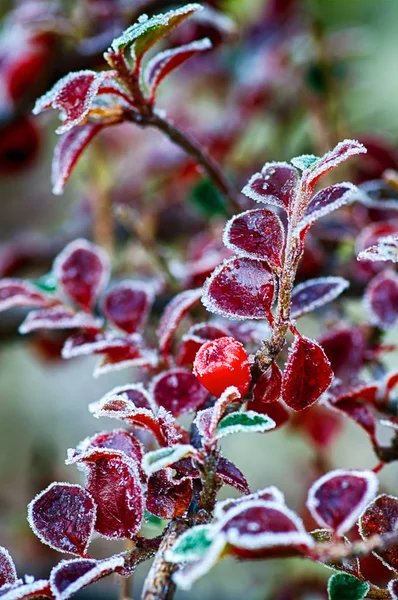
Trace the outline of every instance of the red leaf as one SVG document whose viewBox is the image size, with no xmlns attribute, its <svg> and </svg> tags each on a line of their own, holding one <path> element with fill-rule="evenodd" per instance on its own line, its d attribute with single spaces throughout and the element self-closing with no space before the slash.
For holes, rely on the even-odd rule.
<svg viewBox="0 0 398 600">
<path fill-rule="evenodd" d="M 227 511 L 249 500 L 261 500 L 285 504 L 284 496 L 280 490 L 274 486 L 269 486 L 253 493 L 236 498 L 219 501 L 216 504 L 214 512 L 216 519 L 219 519 L 224 516 Z"/>
<path fill-rule="evenodd" d="M 149 91 L 149 102 L 152 103 L 154 102 L 157 90 L 161 82 L 173 71 L 193 56 L 212 47 L 211 41 L 207 38 L 161 52 L 155 55 L 148 64 L 145 71 L 144 76 L 147 87 Z"/>
<path fill-rule="evenodd" d="M 321 347 L 314 341 L 303 336 L 297 336 L 291 348 L 283 376 L 282 387 L 282 397 L 285 403 L 291 408 L 296 411 L 302 410 L 313 404 L 329 386 L 333 379 L 333 373 L 331 369 L 330 363 Z"/>
<path fill-rule="evenodd" d="M 259 402 L 254 400 L 248 402 L 248 409 L 253 410 L 260 413 L 268 416 L 274 421 L 276 425 L 274 429 L 281 427 L 289 421 L 290 415 L 288 411 L 285 407 L 281 402 L 277 401 L 270 403 Z"/>
<path fill-rule="evenodd" d="M 100 561 L 92 559 L 77 559 L 61 561 L 51 572 L 50 579 L 51 590 L 54 596 L 55 600 L 66 600 L 83 588 L 99 579 L 115 572 L 117 568 L 123 566 L 124 560 L 122 556 L 116 556 Z"/>
<path fill-rule="evenodd" d="M 397 600 L 398 598 L 398 579 L 392 579 L 388 584 L 388 591 L 390 592 L 392 599 L 393 600 Z"/>
<path fill-rule="evenodd" d="M 340 411 L 356 422 L 369 436 L 373 444 L 376 443 L 376 419 L 370 407 L 359 400 L 350 398 L 344 398 L 332 404 L 336 410 Z"/>
<path fill-rule="evenodd" d="M 199 348 L 207 341 L 223 337 L 228 335 L 228 331 L 220 326 L 209 323 L 200 323 L 191 327 L 187 333 L 182 338 L 177 357 L 176 362 L 178 366 L 192 365 Z"/>
<path fill-rule="evenodd" d="M 124 358 L 127 353 L 131 354 L 132 346 L 132 342 L 127 338 L 119 336 L 109 332 L 102 333 L 89 331 L 79 331 L 68 338 L 65 343 L 62 350 L 62 358 L 68 359 L 83 355 L 104 354 L 109 353 L 114 356 L 119 357 L 119 355 Z"/>
<path fill-rule="evenodd" d="M 90 493 L 97 505 L 97 516 L 94 529 L 101 535 L 109 539 L 131 539 L 139 530 L 143 521 L 144 509 L 144 498 L 138 470 L 132 461 L 116 453 L 116 451 L 103 448 L 98 448 L 80 456 L 74 462 L 84 463 L 87 467 L 86 489 Z"/>
<path fill-rule="evenodd" d="M 254 174 L 242 191 L 246 196 L 258 202 L 262 202 L 275 205 L 285 209 L 289 215 L 291 212 L 291 206 L 297 192 L 299 180 L 297 170 L 286 162 L 265 163 L 261 173 Z"/>
<path fill-rule="evenodd" d="M 340 295 L 343 291 L 349 287 L 349 282 L 341 277 L 321 277 L 312 280 L 308 280 L 296 286 L 293 290 L 291 298 L 291 318 L 295 319 L 322 306 L 327 303 L 332 301 Z"/>
<path fill-rule="evenodd" d="M 46 307 L 52 305 L 52 300 L 43 294 L 32 284 L 21 279 L 12 279 L 6 278 L 0 280 L 0 311 L 16 307 Z"/>
<path fill-rule="evenodd" d="M 16 570 L 15 565 L 9 553 L 6 548 L 0 546 L 0 588 L 5 585 L 14 584 L 17 580 L 17 574 Z"/>
<path fill-rule="evenodd" d="M 352 527 L 365 507 L 374 498 L 379 484 L 376 475 L 371 471 L 350 471 L 337 469 L 328 473 L 316 481 L 309 490 L 307 501 L 307 506 L 315 520 L 323 527 L 334 530 L 338 535 L 342 535 Z"/>
<path fill-rule="evenodd" d="M 166 410 L 171 412 L 173 416 L 177 417 L 188 412 L 194 412 L 206 401 L 208 394 L 195 375 L 190 372 L 180 368 L 176 368 L 163 372 L 153 379 L 151 389 L 155 401 L 158 406 L 163 406 Z"/>
<path fill-rule="evenodd" d="M 112 410 L 116 410 L 119 405 L 123 410 L 128 406 L 140 409 L 143 408 L 156 412 L 157 407 L 152 394 L 147 391 L 142 384 L 139 383 L 135 384 L 128 384 L 117 386 L 106 394 L 97 402 L 92 405 L 90 409 L 105 405 L 112 406 Z M 125 400 L 129 400 L 127 406 Z"/>
<path fill-rule="evenodd" d="M 241 343 L 231 337 L 222 337 L 203 344 L 196 355 L 194 363 L 194 372 L 204 387 L 212 394 L 218 397 L 230 386 L 235 386 L 243 398 L 245 396 L 249 388 L 251 376 L 247 352 Z"/>
<path fill-rule="evenodd" d="M 235 464 L 230 461 L 224 457 L 220 456 L 218 460 L 217 469 L 217 475 L 223 482 L 225 484 L 235 488 L 240 492 L 244 494 L 250 493 L 250 489 L 247 481 L 245 477 Z"/>
<path fill-rule="evenodd" d="M 269 317 L 270 311 L 274 296 L 274 277 L 266 262 L 252 259 L 231 257 L 221 264 L 206 281 L 202 301 L 206 308 L 211 312 L 216 313 L 228 318 L 242 318 L 263 319 Z"/>
<path fill-rule="evenodd" d="M 33 531 L 42 542 L 59 551 L 83 556 L 86 554 L 93 530 L 96 517 L 96 506 L 92 496 L 85 490 L 78 485 L 63 483 L 52 483 L 28 505 L 28 519 Z"/>
<path fill-rule="evenodd" d="M 253 402 L 260 404 L 264 404 L 273 403 L 279 400 L 281 394 L 282 378 L 282 374 L 279 368 L 275 362 L 273 362 L 266 372 L 262 374 L 253 388 Z M 256 410 L 251 405 L 251 409 Z"/>
<path fill-rule="evenodd" d="M 362 153 L 366 153 L 366 149 L 362 144 L 355 140 L 349 140 L 347 139 L 337 144 L 335 148 L 319 159 L 312 168 L 306 169 L 303 173 L 303 181 L 309 190 L 313 189 L 319 179 L 325 175 L 331 170 L 352 156 Z"/>
<path fill-rule="evenodd" d="M 65 186 L 78 160 L 85 149 L 90 142 L 105 126 L 99 123 L 87 123 L 74 128 L 61 136 L 54 150 L 51 178 L 53 195 L 62 195 Z"/>
<path fill-rule="evenodd" d="M 320 340 L 320 344 L 323 348 L 331 364 L 332 369 L 336 376 L 340 378 L 348 377 L 352 378 L 362 366 L 364 362 L 364 355 L 366 346 L 363 332 L 360 328 L 352 327 L 353 328 L 338 329 L 332 330 L 325 335 Z"/>
<path fill-rule="evenodd" d="M 233 217 L 227 224 L 224 231 L 223 238 L 225 246 L 240 256 L 263 260 L 267 262 L 272 269 L 278 272 L 282 265 L 282 256 L 284 245 L 284 229 L 280 219 L 273 211 L 266 209 L 257 209 L 244 212 Z"/>
<path fill-rule="evenodd" d="M 57 128 L 56 133 L 64 133 L 71 129 L 83 121 L 87 116 L 99 89 L 104 80 L 115 75 L 111 72 L 97 72 L 87 70 L 79 72 L 70 73 L 57 82 L 53 88 L 43 96 L 38 99 L 33 110 L 34 115 L 50 108 L 62 110 L 63 124 Z"/>
<path fill-rule="evenodd" d="M 118 429 L 107 432 L 98 433 L 91 437 L 87 438 L 82 442 L 79 445 L 76 451 L 76 455 L 83 453 L 95 448 L 103 448 L 122 452 L 140 468 L 144 452 L 142 444 L 131 432 L 122 429 Z"/>
<path fill-rule="evenodd" d="M 373 323 L 383 329 L 387 329 L 395 325 L 398 319 L 398 275 L 391 270 L 387 270 L 374 277 L 367 287 L 365 295 L 365 304 Z"/>
<path fill-rule="evenodd" d="M 350 203 L 358 199 L 360 193 L 357 187 L 350 183 L 342 183 L 325 188 L 318 192 L 312 199 L 305 211 L 304 215 L 300 221 L 298 226 L 301 231 L 322 217 L 346 204 Z"/>
<path fill-rule="evenodd" d="M 125 339 L 124 345 L 120 348 L 116 347 L 109 350 L 96 366 L 94 373 L 94 377 L 116 370 L 120 370 L 131 367 L 153 368 L 156 364 L 156 357 L 154 353 L 148 350 L 144 350 L 132 340 Z"/>
<path fill-rule="evenodd" d="M 398 498 L 386 494 L 382 494 L 375 499 L 366 509 L 360 518 L 359 523 L 359 528 L 360 534 L 365 540 L 374 535 L 383 535 L 396 533 L 398 522 Z M 378 550 L 374 553 L 390 570 L 398 571 L 398 546 L 394 544 L 385 549 Z"/>
<path fill-rule="evenodd" d="M 162 354 L 169 354 L 172 338 L 177 328 L 181 321 L 190 309 L 200 300 L 202 293 L 202 289 L 195 289 L 193 290 L 188 290 L 176 295 L 166 307 L 161 317 L 157 333 L 159 340 L 159 348 Z"/>
<path fill-rule="evenodd" d="M 50 583 L 46 580 L 34 580 L 29 583 L 23 584 L 20 579 L 14 584 L 5 586 L 0 592 L 0 596 L 5 600 L 26 600 L 31 598 L 34 599 L 42 597 L 53 598 L 50 588 Z M 29 581 L 29 576 L 27 576 L 27 577 Z"/>
<path fill-rule="evenodd" d="M 168 468 L 159 471 L 151 475 L 148 481 L 146 508 L 152 514 L 163 519 L 171 519 L 183 516 L 188 509 L 192 498 L 192 492 L 193 488 L 191 479 L 185 478 L 180 481 L 172 478 L 172 470 Z"/>
<path fill-rule="evenodd" d="M 84 310 L 90 311 L 93 307 L 97 296 L 104 289 L 108 282 L 109 276 L 109 261 L 107 256 L 101 248 L 83 239 L 79 239 L 68 244 L 55 260 L 54 265 L 54 273 L 59 283 L 67 297 Z"/>
<path fill-rule="evenodd" d="M 148 287 L 136 282 L 124 281 L 113 287 L 106 295 L 103 301 L 102 306 L 103 313 L 107 320 L 111 322 L 116 327 L 130 334 L 142 329 L 146 321 L 150 308 L 152 302 L 153 296 L 149 291 Z"/>
<path fill-rule="evenodd" d="M 57 306 L 52 308 L 33 311 L 29 313 L 19 328 L 20 333 L 25 334 L 40 329 L 80 329 L 97 330 L 101 328 L 102 324 L 102 320 L 83 312 L 75 312 L 67 307 L 61 306 Z"/>
</svg>

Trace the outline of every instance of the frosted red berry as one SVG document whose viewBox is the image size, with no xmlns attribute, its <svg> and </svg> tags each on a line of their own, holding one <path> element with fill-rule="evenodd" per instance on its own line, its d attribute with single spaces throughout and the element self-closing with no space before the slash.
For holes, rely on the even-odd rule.
<svg viewBox="0 0 398 600">
<path fill-rule="evenodd" d="M 251 377 L 247 352 L 241 343 L 231 337 L 226 336 L 213 340 L 209 341 L 203 344 L 196 355 L 194 363 L 194 373 L 205 388 L 212 394 L 219 397 L 226 388 L 230 386 L 235 386 L 239 391 L 243 398 L 248 391 Z"/>
</svg>

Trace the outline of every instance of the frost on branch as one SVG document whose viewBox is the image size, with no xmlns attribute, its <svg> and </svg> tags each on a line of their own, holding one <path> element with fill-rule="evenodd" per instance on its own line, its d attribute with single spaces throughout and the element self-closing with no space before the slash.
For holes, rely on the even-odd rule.
<svg viewBox="0 0 398 600">
<path fill-rule="evenodd" d="M 57 306 L 30 312 L 20 326 L 19 331 L 22 335 L 40 329 L 76 329 L 99 330 L 103 323 L 102 319 L 93 317 L 85 312 L 75 312 L 70 308 L 62 306 Z"/>
<path fill-rule="evenodd" d="M 274 297 L 274 276 L 267 263 L 263 261 L 246 258 L 237 258 L 233 257 L 224 261 L 212 274 L 205 283 L 202 301 L 204 305 L 209 311 L 231 319 L 243 319 L 247 318 L 256 319 L 265 319 L 269 317 Z"/>
<path fill-rule="evenodd" d="M 308 280 L 297 285 L 293 290 L 291 298 L 291 317 L 295 319 L 322 306 L 335 299 L 345 290 L 349 287 L 349 282 L 341 277 L 321 277 L 316 279 Z"/>
<path fill-rule="evenodd" d="M 114 286 L 111 290 L 106 293 L 102 303 L 102 310 L 104 315 L 109 322 L 117 328 L 129 334 L 133 334 L 137 331 L 141 331 L 147 319 L 148 315 L 153 299 L 153 294 L 150 289 L 146 286 L 137 282 L 128 281 L 124 281 Z"/>
<path fill-rule="evenodd" d="M 358 260 L 381 261 L 390 261 L 394 263 L 398 263 L 398 236 L 386 236 L 379 239 L 376 245 L 371 246 L 359 253 L 357 258 Z"/>
<path fill-rule="evenodd" d="M 79 158 L 92 139 L 104 128 L 104 125 L 99 123 L 88 123 L 75 127 L 71 130 L 63 134 L 55 147 L 52 164 L 51 178 L 53 195 L 61 195 L 68 180 Z"/>
<path fill-rule="evenodd" d="M 315 520 L 322 526 L 335 531 L 338 535 L 342 535 L 351 528 L 367 505 L 374 498 L 379 484 L 376 475 L 371 471 L 349 471 L 337 469 L 328 473 L 316 481 L 309 490 L 307 501 L 307 506 Z"/>
<path fill-rule="evenodd" d="M 267 262 L 272 269 L 278 272 L 282 266 L 282 256 L 284 245 L 284 229 L 280 219 L 273 211 L 266 209 L 256 209 L 244 212 L 233 217 L 227 224 L 224 231 L 223 238 L 225 246 L 240 256 L 250 258 L 263 260 Z"/>
<path fill-rule="evenodd" d="M 16 583 L 17 579 L 17 574 L 14 562 L 6 548 L 0 546 L 0 588 L 5 585 L 10 585 Z"/>
<path fill-rule="evenodd" d="M 398 319 L 398 275 L 390 269 L 377 275 L 372 279 L 367 288 L 365 293 L 364 300 L 365 306 L 370 316 L 372 323 L 384 329 L 394 326 Z"/>
<path fill-rule="evenodd" d="M 50 579 L 51 592 L 53 593 L 55 600 L 66 600 L 88 585 L 102 578 L 115 572 L 118 567 L 122 567 L 124 563 L 123 557 L 119 556 L 115 556 L 108 559 L 99 561 L 92 559 L 77 559 L 61 561 L 51 572 Z"/>
<path fill-rule="evenodd" d="M 164 354 L 169 354 L 172 338 L 177 328 L 181 321 L 187 313 L 200 299 L 202 295 L 202 290 L 199 288 L 192 290 L 187 290 L 176 295 L 166 307 L 161 317 L 157 333 L 159 340 L 159 349 Z"/>
<path fill-rule="evenodd" d="M 374 535 L 383 535 L 396 533 L 398 524 L 398 498 L 383 493 L 367 506 L 359 521 L 359 528 L 360 534 L 365 540 Z M 398 546 L 396 543 L 384 549 L 379 549 L 373 553 L 391 570 L 398 571 Z"/>
<path fill-rule="evenodd" d="M 162 406 L 175 417 L 177 417 L 188 412 L 193 412 L 199 408 L 208 398 L 208 393 L 194 374 L 182 368 L 176 368 L 162 372 L 152 380 L 151 391 L 154 399 L 157 406 Z"/>
<path fill-rule="evenodd" d="M 359 192 L 357 187 L 350 183 L 342 183 L 322 189 L 314 196 L 308 206 L 299 224 L 299 230 L 303 230 L 320 218 L 341 207 L 349 203 L 354 201 L 358 198 Z"/>
<path fill-rule="evenodd" d="M 18 307 L 25 307 L 32 308 L 36 307 L 43 308 L 51 305 L 51 301 L 47 296 L 43 294 L 32 284 L 21 279 L 4 278 L 0 280 L 0 311 Z"/>
<path fill-rule="evenodd" d="M 100 292 L 104 289 L 108 282 L 110 269 L 107 255 L 100 247 L 83 239 L 78 239 L 67 245 L 54 261 L 54 274 L 65 295 L 82 309 L 88 311 L 92 310 L 96 299 Z"/>
<path fill-rule="evenodd" d="M 291 214 L 292 206 L 298 190 L 299 179 L 297 170 L 286 162 L 272 162 L 265 164 L 261 172 L 253 175 L 242 191 L 247 197 L 259 202 L 275 205 L 284 209 L 289 216 Z"/>
<path fill-rule="evenodd" d="M 303 336 L 297 336 L 290 350 L 289 356 L 284 370 L 282 384 L 282 397 L 285 403 L 293 410 L 299 411 L 313 404 L 329 386 L 333 379 L 333 373 L 328 359 L 324 351 L 315 341 Z"/>
<path fill-rule="evenodd" d="M 96 506 L 92 496 L 80 486 L 64 483 L 52 483 L 33 500 L 28 506 L 28 519 L 33 531 L 42 542 L 59 551 L 82 556 L 86 554 L 93 530 L 96 517 Z"/>
</svg>

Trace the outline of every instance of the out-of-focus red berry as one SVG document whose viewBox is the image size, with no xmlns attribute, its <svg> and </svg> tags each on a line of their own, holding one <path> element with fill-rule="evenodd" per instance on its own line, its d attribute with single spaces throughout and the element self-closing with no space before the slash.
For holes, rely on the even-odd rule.
<svg viewBox="0 0 398 600">
<path fill-rule="evenodd" d="M 194 363 L 194 373 L 205 388 L 214 396 L 219 397 L 227 387 L 234 386 L 238 389 L 243 398 L 248 391 L 251 378 L 247 352 L 241 343 L 231 337 L 226 336 L 209 341 L 203 344 L 196 355 Z"/>
</svg>

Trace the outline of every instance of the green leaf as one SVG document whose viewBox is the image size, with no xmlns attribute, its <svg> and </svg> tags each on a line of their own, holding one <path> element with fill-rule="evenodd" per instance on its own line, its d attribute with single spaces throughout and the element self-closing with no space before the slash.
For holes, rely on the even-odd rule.
<svg viewBox="0 0 398 600">
<path fill-rule="evenodd" d="M 300 156 L 299 156 L 292 159 L 291 162 L 297 169 L 303 170 L 311 168 L 319 161 L 319 157 L 316 156 L 311 154 L 305 154 Z"/>
<path fill-rule="evenodd" d="M 218 425 L 214 439 L 218 439 L 234 433 L 249 432 L 264 432 L 275 428 L 276 424 L 270 417 L 253 411 L 248 411 L 246 412 L 233 412 L 222 419 Z"/>
<path fill-rule="evenodd" d="M 206 524 L 208 525 L 200 525 L 192 528 L 179 537 L 174 545 L 167 553 L 167 560 L 174 563 L 187 562 L 192 562 L 201 559 L 206 553 L 213 541 L 214 537 L 214 526 Z"/>
<path fill-rule="evenodd" d="M 352 575 L 344 573 L 339 573 L 331 576 L 328 582 L 328 594 L 329 600 L 361 600 L 366 597 L 369 590 L 369 584 L 360 580 Z"/>
<path fill-rule="evenodd" d="M 227 216 L 227 212 L 223 198 L 217 189 L 211 181 L 207 179 L 204 179 L 193 188 L 191 197 L 193 202 L 205 216 L 210 217 L 217 215 Z"/>
<path fill-rule="evenodd" d="M 155 15 L 149 19 L 147 15 L 141 15 L 137 22 L 124 31 L 118 38 L 114 39 L 111 45 L 110 51 L 116 53 L 123 51 L 128 47 L 131 47 L 132 57 L 139 61 L 146 52 L 156 43 L 188 17 L 202 8 L 200 4 L 189 4 L 179 9 L 170 11 L 163 14 Z"/>
<path fill-rule="evenodd" d="M 37 279 L 32 282 L 36 287 L 42 291 L 50 293 L 56 292 L 57 288 L 57 281 L 55 277 L 52 272 L 50 272 Z"/>
<path fill-rule="evenodd" d="M 181 459 L 187 456 L 192 456 L 196 455 L 196 451 L 194 447 L 188 444 L 185 445 L 181 444 L 177 444 L 168 448 L 161 448 L 157 450 L 149 452 L 143 456 L 142 466 L 146 474 L 149 476 L 159 470 L 169 466 Z"/>
</svg>

